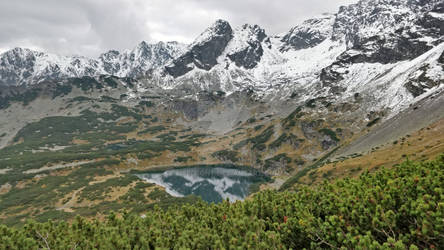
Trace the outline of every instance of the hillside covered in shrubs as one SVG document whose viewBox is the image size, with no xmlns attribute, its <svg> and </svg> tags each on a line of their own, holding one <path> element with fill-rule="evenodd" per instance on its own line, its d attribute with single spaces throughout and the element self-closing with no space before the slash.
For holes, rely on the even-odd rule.
<svg viewBox="0 0 444 250">
<path fill-rule="evenodd" d="M 246 201 L 233 203 L 208 204 L 203 202 L 163 210 L 156 208 L 142 216 L 131 214 L 112 214 L 104 220 L 89 220 L 79 217 L 69 223 L 65 221 L 40 223 L 30 221 L 20 228 L 0 226 L 0 249 L 39 249 L 43 248 L 60 249 L 142 249 L 165 248 L 217 249 L 238 247 L 263 249 L 286 248 L 300 249 L 333 248 L 353 249 L 361 247 L 365 249 L 407 249 L 438 248 L 444 246 L 444 154 L 431 162 L 406 162 L 390 169 L 383 169 L 373 173 L 366 172 L 356 179 L 345 179 L 330 183 L 325 182 L 317 186 L 300 188 L 294 192 L 262 191 Z"/>
</svg>

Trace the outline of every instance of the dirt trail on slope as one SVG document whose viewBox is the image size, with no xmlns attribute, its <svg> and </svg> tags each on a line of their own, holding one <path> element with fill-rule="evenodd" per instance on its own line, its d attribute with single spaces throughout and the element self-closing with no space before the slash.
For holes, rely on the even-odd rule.
<svg viewBox="0 0 444 250">
<path fill-rule="evenodd" d="M 91 160 L 89 161 L 82 161 L 65 164 L 59 164 L 51 166 L 47 166 L 37 169 L 32 169 L 24 171 L 23 173 L 28 174 L 33 174 L 38 173 L 49 170 L 54 170 L 72 167 L 75 167 L 80 166 L 86 164 L 95 162 L 95 160 Z"/>
<path fill-rule="evenodd" d="M 79 192 L 83 190 L 83 188 L 79 188 L 81 189 L 76 190 L 72 195 L 69 201 L 68 201 L 60 207 L 59 207 L 55 210 L 64 210 L 66 212 L 73 212 L 71 208 L 73 204 L 74 202 L 75 204 L 76 197 Z"/>
</svg>

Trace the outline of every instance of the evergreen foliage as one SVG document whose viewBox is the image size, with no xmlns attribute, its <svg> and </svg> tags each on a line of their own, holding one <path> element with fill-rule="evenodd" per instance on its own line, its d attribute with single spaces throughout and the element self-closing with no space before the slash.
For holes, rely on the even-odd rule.
<svg viewBox="0 0 444 250">
<path fill-rule="evenodd" d="M 78 217 L 71 223 L 49 221 L 45 223 L 29 222 L 19 229 L 0 225 L 0 249 L 39 249 L 43 248 L 62 249 L 151 249 L 158 248 L 167 249 L 180 248 L 203 249 L 214 248 L 218 249 L 239 248 L 270 249 L 288 248 L 299 249 L 339 248 L 344 249 L 400 249 L 437 248 L 444 245 L 444 155 L 431 162 L 406 162 L 392 169 L 384 169 L 376 173 L 365 172 L 357 180 L 349 178 L 332 183 L 325 182 L 317 187 L 301 187 L 297 192 L 288 192 L 264 191 L 243 202 L 214 204 L 199 203 L 171 208 L 165 211 L 157 208 L 142 217 L 125 213 L 121 216 L 112 214 L 104 221 L 91 221 Z"/>
<path fill-rule="evenodd" d="M 238 161 L 240 157 L 238 153 L 238 152 L 230 150 L 222 150 L 215 152 L 211 155 L 217 159 L 224 161 L 238 162 L 236 161 Z"/>
</svg>

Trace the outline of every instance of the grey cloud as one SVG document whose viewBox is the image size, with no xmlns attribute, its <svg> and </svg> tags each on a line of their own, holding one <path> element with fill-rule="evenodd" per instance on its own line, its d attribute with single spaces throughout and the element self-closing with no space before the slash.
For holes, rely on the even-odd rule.
<svg viewBox="0 0 444 250">
<path fill-rule="evenodd" d="M 0 51 L 18 46 L 31 48 L 68 55 L 73 54 L 96 56 L 100 53 L 109 49 L 120 49 L 131 48 L 143 40 L 151 42 L 162 40 L 178 40 L 184 42 L 190 42 L 211 23 L 220 18 L 228 20 L 234 25 L 240 25 L 244 23 L 253 23 L 258 24 L 265 28 L 268 34 L 272 34 L 284 32 L 303 20 L 324 12 L 335 12 L 340 5 L 352 3 L 358 0 L 280 0 L 276 1 L 262 0 L 115 0 L 72 0 L 68 1 L 54 0 L 2 0 L 0 4 Z"/>
</svg>

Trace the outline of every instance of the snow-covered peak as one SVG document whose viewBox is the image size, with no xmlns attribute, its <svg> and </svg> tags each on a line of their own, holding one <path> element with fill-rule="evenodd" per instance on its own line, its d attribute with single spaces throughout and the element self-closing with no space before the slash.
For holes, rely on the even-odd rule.
<svg viewBox="0 0 444 250">
<path fill-rule="evenodd" d="M 0 55 L 3 58 L 10 60 L 19 59 L 25 58 L 31 56 L 35 56 L 36 52 L 29 49 L 25 48 L 16 47 L 16 48 L 6 51 Z"/>
<path fill-rule="evenodd" d="M 229 94 L 236 91 L 253 90 L 256 95 L 265 98 L 284 100 L 296 95 L 300 102 L 324 95 L 332 94 L 338 96 L 353 95 L 355 91 L 365 91 L 370 95 L 376 93 L 386 102 L 392 93 L 372 91 L 372 84 L 378 76 L 387 75 L 389 70 L 397 66 L 415 59 L 437 46 L 443 39 L 443 18 L 444 7 L 441 0 L 362 0 L 355 4 L 341 8 L 336 15 L 327 14 L 307 20 L 292 28 L 288 33 L 277 36 L 268 36 L 262 27 L 248 24 L 233 28 L 227 21 L 218 20 L 195 39 L 193 43 L 187 46 L 176 43 L 164 43 L 150 44 L 143 42 L 137 45 L 134 49 L 121 52 L 113 50 L 103 54 L 97 59 L 59 57 L 25 52 L 18 50 L 6 59 L 0 56 L 0 62 L 9 62 L 0 64 L 0 80 L 9 84 L 19 84 L 29 82 L 37 82 L 46 77 L 58 78 L 68 76 L 94 76 L 100 74 L 109 74 L 124 77 L 148 77 L 150 82 L 164 89 L 181 88 L 193 93 L 203 90 L 220 90 Z M 425 84 L 419 79 L 411 79 L 408 86 L 402 79 L 398 80 L 400 91 L 404 95 L 398 95 L 403 101 L 410 100 L 412 91 L 415 95 L 433 88 L 433 84 Z M 434 64 L 431 59 L 429 74 L 439 75 L 441 64 Z M 379 86 L 389 86 L 392 80 L 379 82 Z M 354 84 L 365 84 L 358 87 Z"/>
<path fill-rule="evenodd" d="M 233 30 L 228 22 L 223 20 L 217 20 L 214 24 L 205 30 L 188 48 L 182 55 L 175 59 L 174 59 L 172 63 L 166 66 L 164 70 L 167 74 L 176 78 L 177 77 L 182 76 L 196 68 L 198 69 L 209 70 L 218 64 L 217 59 L 225 50 L 227 45 L 232 38 L 233 34 Z"/>
<path fill-rule="evenodd" d="M 439 43 L 443 41 L 443 20 L 428 14 L 431 13 L 444 13 L 444 8 L 442 0 L 413 1 L 411 0 L 360 0 L 359 2 L 345 7 L 341 7 L 338 13 L 334 24 L 333 39 L 345 41 L 348 49 L 353 49 L 361 52 L 366 55 L 358 59 L 361 60 L 376 62 L 389 63 L 401 60 L 414 58 L 424 53 Z"/>
<path fill-rule="evenodd" d="M 73 77 L 94 74 L 98 73 L 99 69 L 96 61 L 85 57 L 76 56 L 72 57 L 63 56 L 47 53 L 39 52 L 27 49 L 19 48 L 15 48 L 0 55 L 0 85 L 18 85 L 32 83 L 36 83 L 48 79 L 55 79 L 67 77 Z"/>
<path fill-rule="evenodd" d="M 253 43 L 262 42 L 267 36 L 264 29 L 257 25 L 245 24 L 241 26 L 234 29 L 233 39 L 230 42 L 227 48 L 227 54 L 237 53 L 235 52 L 241 51 Z"/>
<path fill-rule="evenodd" d="M 443 23 L 439 13 L 443 12 L 442 1 L 433 0 L 427 1 L 399 0 L 362 0 L 356 4 L 341 8 L 338 14 L 328 14 L 307 20 L 291 29 L 288 33 L 277 36 L 267 36 L 264 30 L 256 25 L 246 25 L 234 28 L 232 37 L 225 46 L 217 46 L 218 52 L 223 49 L 215 63 L 213 54 L 204 53 L 208 42 L 213 41 L 215 36 L 212 28 L 207 29 L 179 60 L 175 61 L 173 67 L 167 70 L 167 74 L 153 78 L 158 85 L 165 88 L 188 88 L 190 92 L 204 90 L 222 90 L 228 94 L 246 89 L 254 90 L 255 94 L 264 98 L 279 99 L 283 100 L 295 95 L 302 101 L 328 95 L 344 99 L 364 90 L 369 99 L 378 98 L 383 107 L 398 108 L 414 99 L 410 89 L 414 89 L 415 94 L 432 89 L 435 83 L 440 84 L 441 79 L 434 79 L 432 83 L 421 83 L 422 78 L 409 85 L 401 78 L 396 78 L 397 86 L 388 88 L 392 92 L 376 91 L 372 84 L 378 76 L 386 75 L 392 68 L 401 68 L 411 60 L 419 57 L 435 47 L 443 38 L 442 27 Z M 205 60 L 207 55 L 212 61 L 210 67 L 198 67 L 199 61 Z M 395 79 L 384 78 L 377 86 L 391 86 Z M 429 71 L 442 78 L 443 74 L 437 74 L 443 68 L 434 65 Z M 397 102 L 390 102 L 396 88 Z M 357 83 L 360 88 L 354 88 Z"/>
<path fill-rule="evenodd" d="M 347 6 L 341 7 L 336 17 L 334 37 L 340 39 L 343 35 L 348 41 L 348 46 L 353 46 L 353 41 L 350 41 L 350 37 L 352 33 L 357 36 L 366 37 L 384 35 L 388 33 L 392 33 L 396 30 L 413 24 L 418 15 L 421 10 L 414 1 L 404 0 L 362 0 L 357 3 Z"/>
<path fill-rule="evenodd" d="M 105 72 L 109 74 L 121 77 L 139 77 L 145 75 L 150 71 L 155 69 L 168 63 L 173 59 L 185 51 L 186 45 L 175 42 L 161 42 L 154 44 L 149 44 L 144 41 L 137 45 L 134 49 L 125 51 L 120 53 L 120 52 L 113 50 L 103 54 L 98 58 Z"/>
<path fill-rule="evenodd" d="M 190 48 L 201 45 L 205 44 L 219 37 L 228 36 L 226 35 L 231 36 L 232 32 L 232 28 L 228 22 L 224 20 L 220 19 L 218 19 L 209 27 L 202 33 L 198 36 L 190 46 Z"/>
<path fill-rule="evenodd" d="M 250 69 L 255 67 L 260 61 L 264 52 L 263 43 L 266 39 L 267 46 L 271 46 L 270 41 L 267 37 L 264 29 L 257 25 L 252 25 L 246 24 L 236 28 L 233 33 L 233 37 L 227 46 L 224 53 L 221 56 L 219 61 L 230 61 L 235 63 L 237 67 L 242 67 L 246 69 Z"/>
<path fill-rule="evenodd" d="M 39 52 L 28 49 L 21 48 L 17 48 L 7 51 L 0 55 L 0 85 L 11 85 L 34 84 L 45 80 L 54 79 L 60 79 L 70 77 L 95 76 L 104 74 L 125 77 L 131 77 L 136 78 L 145 75 L 152 70 L 168 63 L 174 58 L 181 54 L 185 50 L 186 45 L 175 42 L 160 42 L 156 44 L 149 44 L 143 41 L 133 49 L 122 52 L 111 50 L 100 55 L 97 59 L 93 59 L 80 56 L 62 56 L 49 53 Z"/>
</svg>

